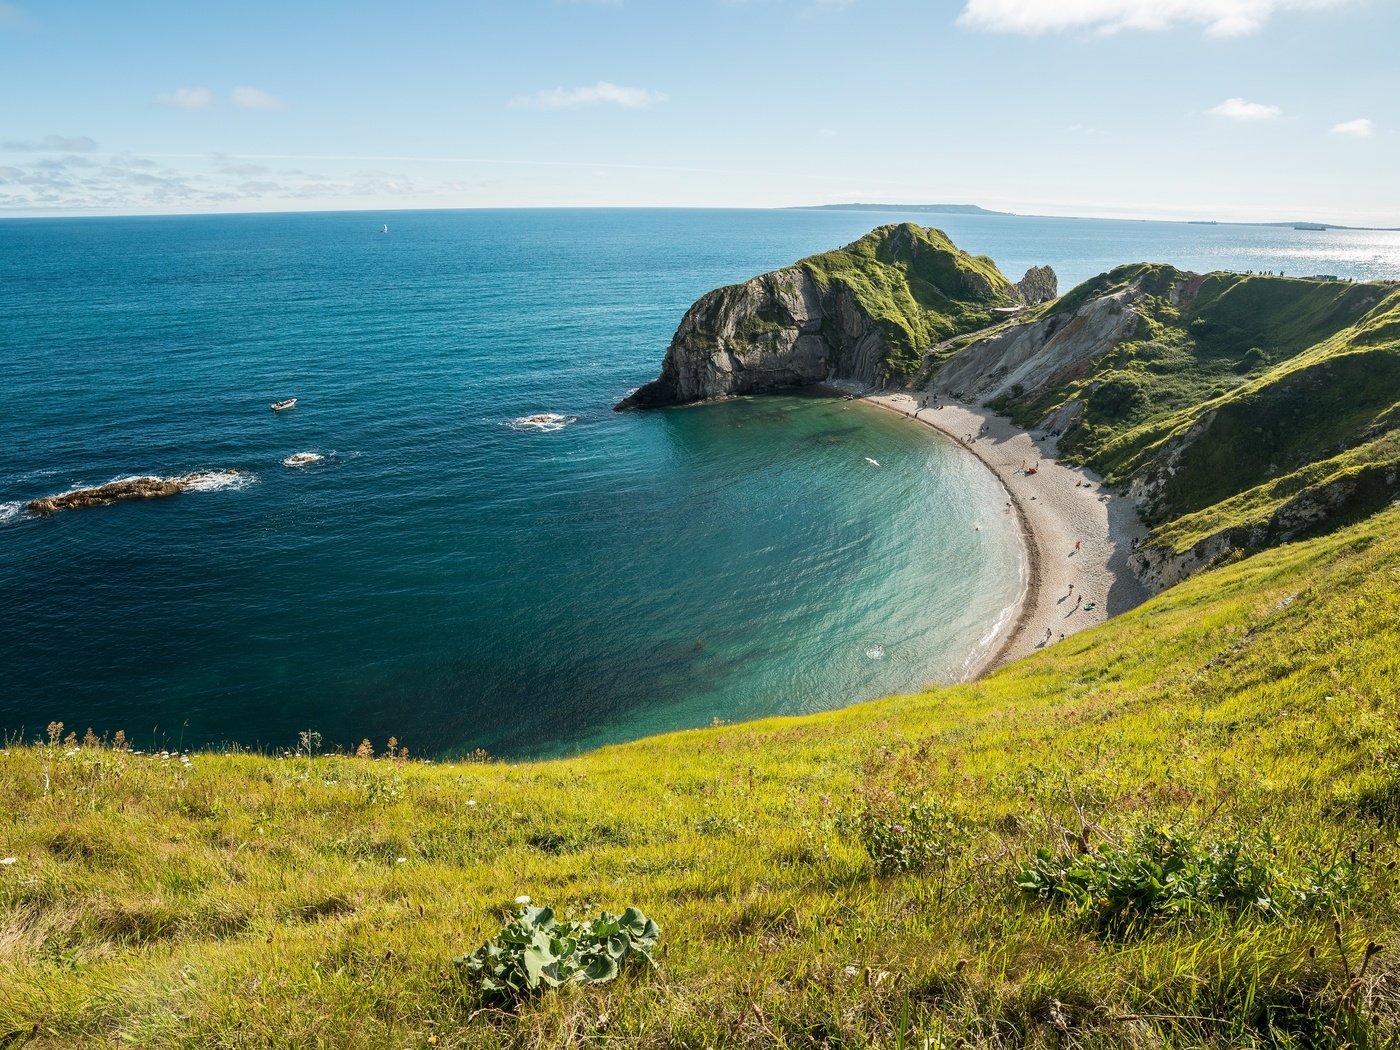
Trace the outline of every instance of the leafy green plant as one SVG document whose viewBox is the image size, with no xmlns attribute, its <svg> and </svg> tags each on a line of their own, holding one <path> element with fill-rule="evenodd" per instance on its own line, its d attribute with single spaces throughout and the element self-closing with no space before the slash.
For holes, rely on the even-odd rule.
<svg viewBox="0 0 1400 1050">
<path fill-rule="evenodd" d="M 613 980 L 625 965 L 638 960 L 655 967 L 651 953 L 660 939 L 659 927 L 639 910 L 629 906 L 620 917 L 604 911 L 591 921 L 560 921 L 550 907 L 523 906 L 497 936 L 470 954 L 453 959 L 487 995 L 516 1000 L 549 988 L 558 988 L 567 984 L 593 984 Z"/>
<path fill-rule="evenodd" d="M 1121 845 L 1108 845 L 1072 856 L 1041 848 L 1017 876 L 1017 885 L 1029 895 L 1074 909 L 1087 925 L 1103 931 L 1122 932 L 1141 926 L 1154 918 L 1203 913 L 1212 910 L 1274 918 L 1290 912 L 1326 909 L 1351 893 L 1356 881 L 1355 865 L 1343 860 L 1327 866 L 1313 865 L 1296 878 L 1272 864 L 1273 842 L 1267 831 L 1255 841 L 1239 836 L 1206 846 L 1185 835 L 1146 826 Z"/>
<path fill-rule="evenodd" d="M 971 837 L 971 832 L 964 818 L 936 801 L 925 800 L 904 804 L 877 805 L 867 804 L 849 822 L 879 874 L 885 875 L 903 872 L 929 871 L 945 867 L 962 849 Z"/>
</svg>

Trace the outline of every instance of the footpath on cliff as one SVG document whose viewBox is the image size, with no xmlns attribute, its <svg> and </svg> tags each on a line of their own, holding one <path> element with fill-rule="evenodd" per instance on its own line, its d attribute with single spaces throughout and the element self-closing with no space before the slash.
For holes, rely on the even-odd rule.
<svg viewBox="0 0 1400 1050">
<path fill-rule="evenodd" d="M 1135 543 L 1148 535 L 1129 499 L 1110 493 L 1092 471 L 1058 462 L 1055 438 L 1039 437 L 987 409 L 928 394 L 930 407 L 921 407 L 924 394 L 876 393 L 839 380 L 829 385 L 942 432 L 984 463 L 1003 483 L 1010 505 L 1006 512 L 1017 517 L 1029 564 L 1029 576 L 1021 607 L 974 676 L 1037 651 L 1142 603 L 1150 594 L 1127 565 Z"/>
</svg>

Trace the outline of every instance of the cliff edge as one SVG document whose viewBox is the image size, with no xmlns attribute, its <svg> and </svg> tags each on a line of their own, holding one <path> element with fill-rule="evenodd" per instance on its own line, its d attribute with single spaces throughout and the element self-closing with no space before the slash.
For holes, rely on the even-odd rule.
<svg viewBox="0 0 1400 1050">
<path fill-rule="evenodd" d="M 782 390 L 839 378 L 881 388 L 908 380 L 917 370 L 923 353 L 940 341 L 984 327 L 1003 315 L 1054 292 L 1055 278 L 1049 267 L 1035 267 L 1020 287 L 1010 282 L 990 259 L 961 252 L 942 231 L 906 224 L 882 226 L 848 246 L 704 295 L 686 312 L 668 348 L 660 377 L 633 392 L 616 409 L 671 405 L 735 395 Z"/>
</svg>

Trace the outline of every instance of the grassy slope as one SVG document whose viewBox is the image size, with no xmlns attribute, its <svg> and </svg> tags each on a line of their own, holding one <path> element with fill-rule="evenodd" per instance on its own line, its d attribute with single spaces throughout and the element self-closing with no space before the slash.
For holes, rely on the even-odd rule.
<svg viewBox="0 0 1400 1050">
<path fill-rule="evenodd" d="M 959 333 L 984 327 L 992 321 L 991 309 L 1014 302 L 1012 286 L 989 258 L 971 256 L 957 248 L 942 231 L 906 224 L 880 227 L 846 247 L 804 259 L 797 264 L 808 272 L 824 291 L 838 285 L 849 288 L 862 308 L 883 329 L 889 348 L 889 372 L 895 378 L 911 376 L 919 364 L 920 354 L 935 343 Z"/>
<path fill-rule="evenodd" d="M 647 1045 L 868 1046 L 919 1045 L 1301 1045 L 1306 1034 L 1334 1043 L 1329 1026 L 1376 1045 L 1398 1031 L 1400 969 L 1387 953 L 1357 992 L 1344 991 L 1367 937 L 1396 947 L 1400 721 L 1400 509 L 1329 536 L 1276 549 L 1186 582 L 1131 613 L 976 683 L 810 717 L 690 731 L 545 764 L 440 766 L 359 759 L 197 755 L 187 771 L 177 761 L 94 748 L 15 746 L 0 754 L 0 855 L 18 859 L 0 870 L 0 1045 L 295 1046 L 554 1046 L 584 1041 Z M 1361 888 L 1337 906 L 1341 947 L 1328 913 L 1282 921 L 1215 913 L 1162 922 L 1123 938 L 1091 933 L 1067 914 L 1027 900 L 1012 884 L 1018 861 L 1084 827 L 1099 842 L 1144 822 L 1196 830 L 1207 838 L 1269 829 L 1287 870 L 1358 850 Z M 483 1007 L 447 962 L 494 932 L 509 901 L 521 892 L 577 913 L 635 903 L 660 921 L 666 946 L 659 974 L 544 998 L 514 1016 Z M 882 811 L 928 795 L 969 827 L 941 870 L 880 877 L 848 823 L 863 804 Z"/>
<path fill-rule="evenodd" d="M 1047 314 L 1077 308 L 1086 298 L 1142 281 L 1149 295 L 1138 305 L 1143 317 L 1137 336 L 1100 360 L 1091 374 L 1036 397 L 998 404 L 1027 426 L 1072 398 L 1085 401 L 1084 420 L 1061 439 L 1061 453 L 1101 471 L 1110 482 L 1123 482 L 1162 458 L 1170 445 L 1206 420 L 1210 424 L 1192 440 L 1165 486 L 1154 523 L 1162 527 L 1154 539 L 1181 551 L 1218 529 L 1256 526 L 1296 493 L 1363 470 L 1373 479 L 1392 471 L 1393 443 L 1386 438 L 1400 422 L 1400 295 L 1390 286 L 1270 278 L 1220 273 L 1205 276 L 1179 310 L 1167 294 L 1184 276 L 1169 266 L 1125 266 L 1083 284 L 1046 309 Z"/>
</svg>

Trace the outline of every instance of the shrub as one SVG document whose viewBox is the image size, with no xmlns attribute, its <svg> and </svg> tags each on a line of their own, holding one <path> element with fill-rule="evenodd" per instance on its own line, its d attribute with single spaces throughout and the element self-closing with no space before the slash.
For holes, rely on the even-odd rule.
<svg viewBox="0 0 1400 1050">
<path fill-rule="evenodd" d="M 854 817 L 855 833 L 879 873 L 885 875 L 903 872 L 929 871 L 945 867 L 961 851 L 971 837 L 970 828 L 962 817 L 936 801 L 925 800 L 913 803 L 883 806 L 868 805 Z"/>
<path fill-rule="evenodd" d="M 1358 876 L 1355 865 L 1346 861 L 1306 868 L 1300 877 L 1292 877 L 1272 863 L 1273 844 L 1267 833 L 1253 841 L 1238 836 L 1206 847 L 1183 835 L 1156 828 L 1143 828 L 1123 845 L 1108 845 L 1072 856 L 1041 848 L 1017 876 L 1016 884 L 1032 897 L 1072 908 L 1085 924 L 1102 931 L 1121 932 L 1137 928 L 1155 918 L 1219 911 L 1275 918 L 1286 913 L 1327 909 L 1353 892 Z"/>
<path fill-rule="evenodd" d="M 558 921 L 552 908 L 524 906 L 497 936 L 470 954 L 453 959 L 487 995 L 513 1000 L 562 985 L 600 983 L 614 979 L 625 965 L 639 960 L 655 967 L 651 953 L 660 938 L 658 926 L 637 909 L 629 906 L 620 917 L 604 912 L 590 922 Z"/>
</svg>

